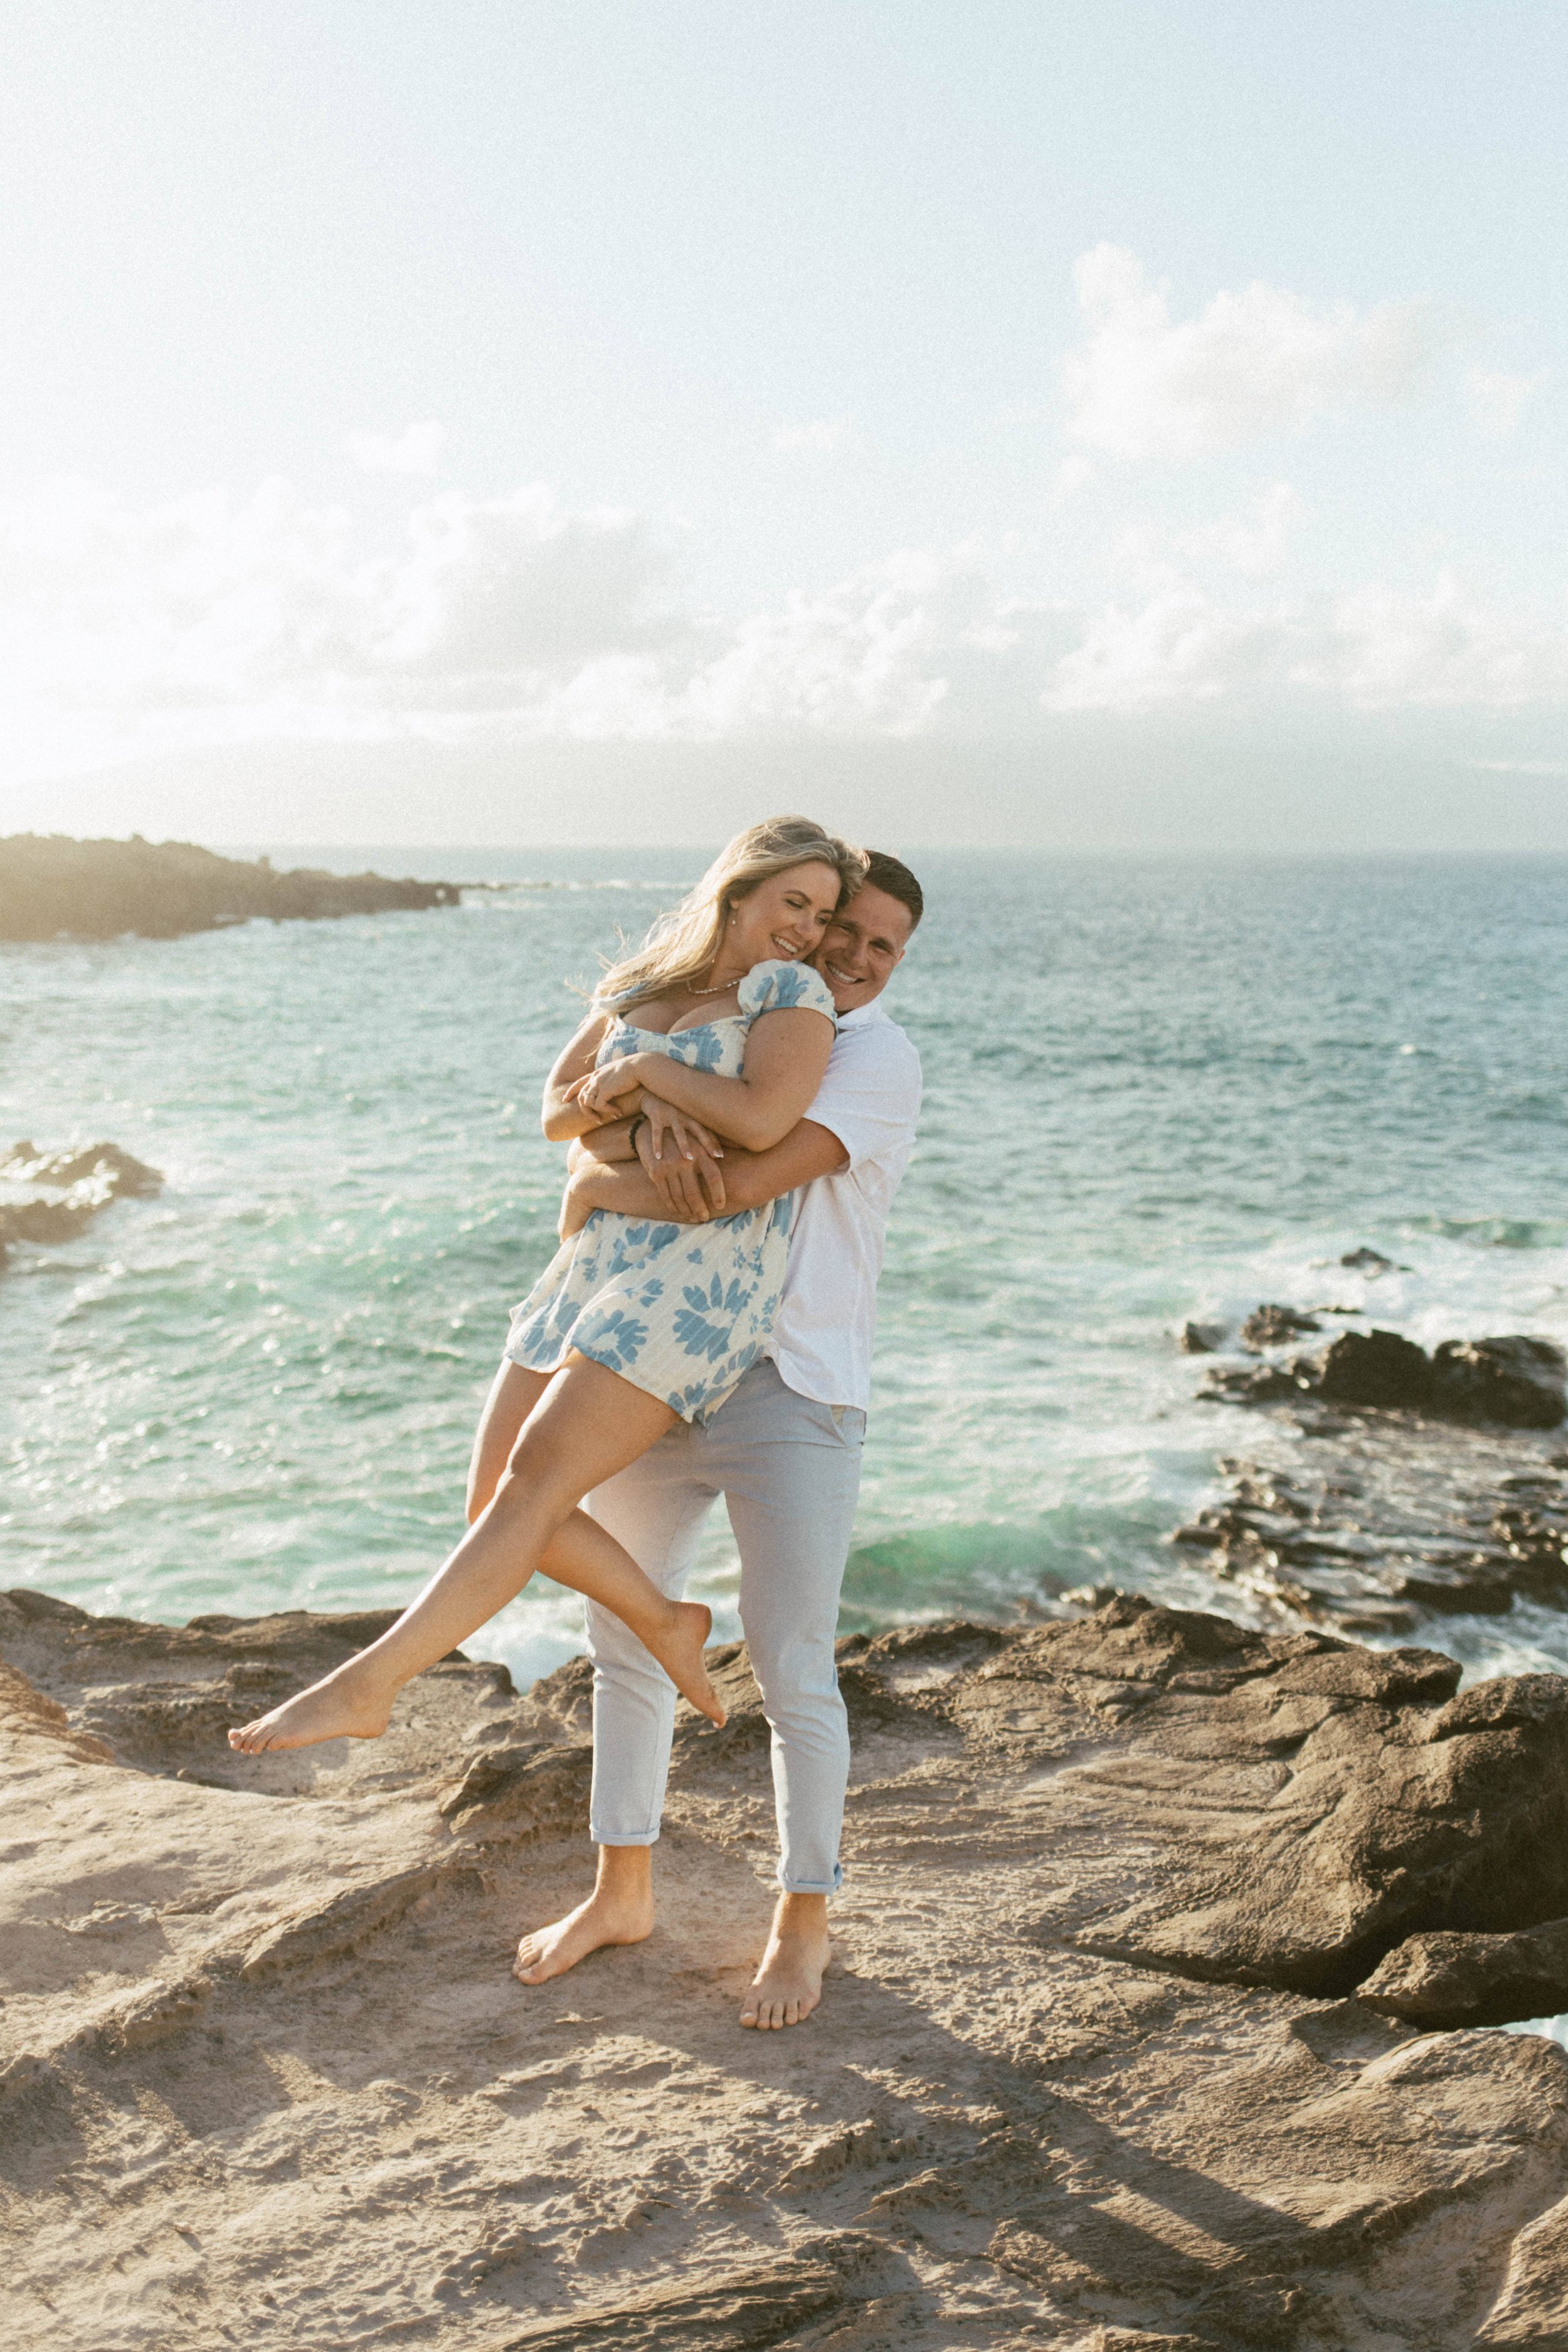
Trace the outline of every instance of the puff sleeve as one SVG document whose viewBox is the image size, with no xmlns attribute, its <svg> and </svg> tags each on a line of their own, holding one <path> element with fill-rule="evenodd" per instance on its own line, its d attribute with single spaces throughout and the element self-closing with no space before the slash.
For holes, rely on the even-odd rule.
<svg viewBox="0 0 1568 2352">
<path fill-rule="evenodd" d="M 837 1027 L 837 1016 L 830 990 L 818 973 L 803 962 L 777 960 L 754 964 L 740 983 L 738 993 L 740 1011 L 749 1021 L 768 1011 L 805 1008 L 824 1014 Z"/>
</svg>

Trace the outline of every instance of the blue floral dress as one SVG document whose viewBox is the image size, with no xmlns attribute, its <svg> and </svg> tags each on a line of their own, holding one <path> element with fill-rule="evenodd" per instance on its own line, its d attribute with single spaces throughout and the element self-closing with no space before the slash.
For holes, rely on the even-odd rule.
<svg viewBox="0 0 1568 2352">
<path fill-rule="evenodd" d="M 525 1300 L 513 1310 L 505 1355 L 529 1370 L 549 1373 L 574 1349 L 599 1362 L 693 1422 L 714 1412 L 763 1351 L 773 1324 L 783 1285 L 793 1196 L 700 1224 L 657 1222 L 596 1210 L 560 1250 Z M 763 1012 L 805 1007 L 837 1022 L 830 992 L 817 973 L 799 962 L 771 961 L 754 965 L 739 985 L 740 1013 L 668 1034 L 647 1031 L 616 1016 L 596 1052 L 596 1066 L 639 1051 L 662 1053 L 684 1066 L 731 1077 L 742 1074 L 750 1024 Z"/>
</svg>

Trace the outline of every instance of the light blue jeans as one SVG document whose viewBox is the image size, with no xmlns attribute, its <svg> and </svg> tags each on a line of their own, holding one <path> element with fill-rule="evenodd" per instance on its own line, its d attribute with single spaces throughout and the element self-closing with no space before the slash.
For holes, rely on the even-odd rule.
<svg viewBox="0 0 1568 2352">
<path fill-rule="evenodd" d="M 629 1550 L 652 1580 L 672 1598 L 681 1596 L 709 1509 L 722 1493 L 742 1559 L 740 1614 L 772 1736 L 772 1760 L 780 1845 L 779 1885 L 789 1893 L 831 1893 L 841 1882 L 838 1850 L 849 1755 L 847 1717 L 837 1686 L 834 1653 L 838 1601 L 859 1486 L 866 1415 L 852 1408 L 832 1408 L 795 1394 L 768 1360 L 750 1370 L 727 1402 L 706 1424 L 677 1423 L 649 1452 L 588 1497 L 584 1507 Z M 595 1667 L 591 1837 L 601 1845 L 650 1845 L 658 1839 L 677 1696 L 668 1676 L 618 1617 L 588 1602 L 588 1650 Z"/>
</svg>

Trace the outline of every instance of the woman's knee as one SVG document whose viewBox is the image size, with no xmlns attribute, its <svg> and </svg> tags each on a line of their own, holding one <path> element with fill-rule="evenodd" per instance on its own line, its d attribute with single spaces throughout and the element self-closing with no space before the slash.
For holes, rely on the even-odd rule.
<svg viewBox="0 0 1568 2352">
<path fill-rule="evenodd" d="M 495 1487 L 493 1499 L 515 1505 L 526 1497 L 531 1504 L 559 1506 L 563 1517 L 581 1500 L 581 1495 L 571 1491 L 571 1473 L 550 1432 L 526 1425 L 513 1443 Z"/>
</svg>

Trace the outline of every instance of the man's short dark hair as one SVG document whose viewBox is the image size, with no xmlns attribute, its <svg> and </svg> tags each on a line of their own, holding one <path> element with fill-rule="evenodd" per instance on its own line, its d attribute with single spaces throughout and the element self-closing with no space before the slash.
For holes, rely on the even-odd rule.
<svg viewBox="0 0 1568 2352">
<path fill-rule="evenodd" d="M 905 906 L 910 915 L 910 931 L 921 922 L 923 912 L 923 893 L 913 873 L 901 861 L 887 853 L 872 850 L 868 852 L 868 866 L 863 883 L 875 887 Z"/>
</svg>

